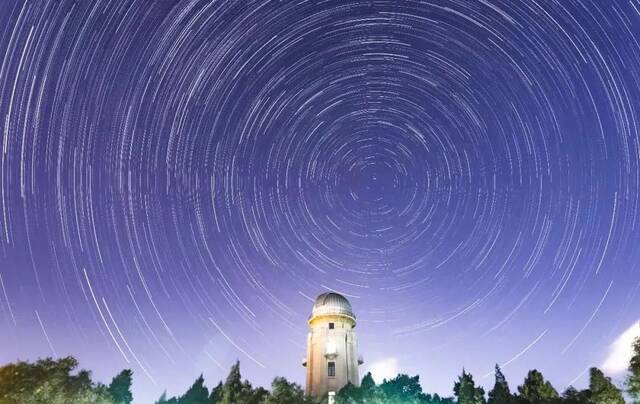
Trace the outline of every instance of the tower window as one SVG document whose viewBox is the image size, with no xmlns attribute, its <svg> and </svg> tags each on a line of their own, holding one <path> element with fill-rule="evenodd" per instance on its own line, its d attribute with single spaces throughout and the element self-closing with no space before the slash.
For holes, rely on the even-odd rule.
<svg viewBox="0 0 640 404">
<path fill-rule="evenodd" d="M 334 329 L 335 327 L 333 322 L 330 322 L 329 325 L 329 329 Z"/>
<path fill-rule="evenodd" d="M 335 362 L 328 362 L 328 376 L 331 377 L 335 377 Z"/>
</svg>

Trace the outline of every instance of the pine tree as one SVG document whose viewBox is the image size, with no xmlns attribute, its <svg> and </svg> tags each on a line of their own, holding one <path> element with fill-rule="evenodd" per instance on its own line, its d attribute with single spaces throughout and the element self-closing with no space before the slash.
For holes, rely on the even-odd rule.
<svg viewBox="0 0 640 404">
<path fill-rule="evenodd" d="M 398 374 L 395 378 L 388 380 L 384 380 L 380 387 L 381 390 L 387 400 L 389 400 L 384 402 L 397 403 L 412 403 L 425 401 L 426 396 L 423 392 L 420 384 L 418 375 L 412 377 L 405 374 Z"/>
<path fill-rule="evenodd" d="M 263 401 L 269 393 L 268 391 L 261 387 L 253 390 L 252 384 L 247 380 L 243 381 L 241 391 L 238 397 L 238 402 L 244 404 L 259 404 L 263 402 Z"/>
<path fill-rule="evenodd" d="M 167 397 L 166 390 L 161 396 L 155 403 L 156 404 L 179 404 L 178 400 L 176 397 L 172 397 L 168 399 Z"/>
<path fill-rule="evenodd" d="M 378 403 L 384 401 L 384 394 L 380 386 L 377 386 L 370 371 L 362 378 L 360 386 L 358 389 L 358 395 L 362 403 Z"/>
<path fill-rule="evenodd" d="M 513 397 L 511 393 L 506 379 L 501 371 L 500 367 L 496 363 L 495 368 L 495 381 L 494 388 L 488 394 L 488 404 L 509 404 L 514 402 Z"/>
<path fill-rule="evenodd" d="M 204 384 L 204 379 L 202 373 L 194 383 L 185 394 L 178 399 L 179 404 L 208 404 L 209 393 L 207 388 Z"/>
<path fill-rule="evenodd" d="M 50 358 L 41 359 L 33 363 L 20 361 L 16 363 L 11 363 L 0 367 L 0 403 L 40 403 L 109 404 L 114 403 L 107 388 L 99 383 L 94 383 L 91 379 L 91 372 L 84 370 L 75 371 L 79 363 L 74 357 L 67 357 L 54 360 Z"/>
<path fill-rule="evenodd" d="M 242 394 L 243 386 L 241 378 L 240 367 L 239 361 L 237 361 L 232 367 L 228 376 L 223 386 L 222 393 L 222 397 L 221 404 L 237 404 Z"/>
<path fill-rule="evenodd" d="M 166 392 L 165 390 L 155 403 L 156 404 L 163 404 L 167 402 Z"/>
<path fill-rule="evenodd" d="M 440 397 L 437 393 L 432 396 L 430 394 L 426 394 L 426 397 L 424 401 L 419 403 L 422 404 L 455 404 L 455 402 L 454 398 L 450 397 Z"/>
<path fill-rule="evenodd" d="M 113 378 L 108 388 L 108 390 L 115 404 L 129 404 L 133 401 L 133 397 L 130 389 L 132 382 L 132 371 L 129 369 L 125 369 Z"/>
<path fill-rule="evenodd" d="M 454 386 L 454 394 L 457 399 L 458 404 L 485 404 L 484 391 L 483 387 L 475 387 L 475 383 L 472 375 L 468 373 L 463 369 L 463 373 L 458 379 Z"/>
<path fill-rule="evenodd" d="M 264 388 L 263 387 L 259 387 L 257 388 L 252 390 L 246 402 L 248 404 L 259 404 L 264 403 L 264 402 L 270 394 L 270 392 Z"/>
<path fill-rule="evenodd" d="M 156 400 L 155 404 L 167 404 L 168 402 L 166 391 L 164 391 L 157 401 Z"/>
<path fill-rule="evenodd" d="M 559 398 L 558 393 L 548 381 L 545 381 L 543 376 L 538 370 L 530 370 L 522 385 L 518 387 L 518 389 L 520 396 L 525 402 L 533 404 L 551 404 L 556 402 Z"/>
<path fill-rule="evenodd" d="M 624 399 L 620 390 L 612 383 L 610 378 L 605 376 L 602 371 L 594 367 L 590 369 L 590 373 L 589 402 L 593 404 L 625 404 Z"/>
<path fill-rule="evenodd" d="M 209 398 L 209 404 L 217 404 L 222 402 L 223 392 L 223 386 L 222 382 L 219 382 L 217 386 L 211 390 L 211 392 Z"/>
<path fill-rule="evenodd" d="M 362 379 L 360 386 L 361 389 L 365 390 L 369 390 L 374 389 L 376 385 L 371 373 L 372 372 L 368 372 Z"/>
<path fill-rule="evenodd" d="M 589 404 L 589 391 L 587 390 L 579 391 L 571 386 L 566 389 L 562 396 L 561 404 Z"/>
<path fill-rule="evenodd" d="M 633 353 L 628 370 L 629 370 L 630 374 L 627 379 L 626 383 L 628 392 L 630 396 L 634 399 L 634 404 L 640 404 L 640 337 L 635 339 L 633 346 Z"/>
<path fill-rule="evenodd" d="M 309 403 L 313 401 L 309 397 L 305 397 L 304 392 L 298 384 L 292 382 L 288 382 L 284 377 L 276 377 L 272 383 L 272 389 L 271 393 L 264 401 L 265 404 L 298 404 Z"/>
</svg>

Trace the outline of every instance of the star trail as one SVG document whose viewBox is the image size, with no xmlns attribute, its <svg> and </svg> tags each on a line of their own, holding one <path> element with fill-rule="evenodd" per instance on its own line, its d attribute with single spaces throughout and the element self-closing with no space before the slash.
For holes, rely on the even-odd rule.
<svg viewBox="0 0 640 404">
<path fill-rule="evenodd" d="M 530 368 L 540 368 L 558 388 L 586 383 L 586 367 L 602 365 L 614 341 L 638 319 L 640 303 L 640 0 L 239 1 L 7 0 L 0 11 L 0 362 L 72 354 L 100 380 L 127 366 L 135 372 L 134 394 L 143 403 L 184 389 L 202 371 L 208 381 L 222 378 L 237 358 L 246 376 L 265 386 L 278 374 L 302 382 L 307 320 L 315 295 L 331 289 L 348 296 L 358 317 L 359 349 L 368 365 L 392 359 L 404 373 L 419 373 L 426 390 L 449 394 L 453 380 L 463 366 L 487 384 L 497 362 L 516 385 Z"/>
</svg>

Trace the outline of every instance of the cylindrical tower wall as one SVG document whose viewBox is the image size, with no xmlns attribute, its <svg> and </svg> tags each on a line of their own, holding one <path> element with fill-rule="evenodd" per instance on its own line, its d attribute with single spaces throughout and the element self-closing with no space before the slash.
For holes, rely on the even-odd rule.
<svg viewBox="0 0 640 404">
<path fill-rule="evenodd" d="M 308 335 L 306 365 L 307 369 L 306 386 L 307 394 L 316 397 L 323 397 L 330 391 L 336 392 L 349 383 L 358 386 L 360 381 L 358 369 L 357 340 L 354 328 L 356 324 L 355 318 L 348 300 L 339 294 L 331 293 L 320 295 L 316 300 L 312 314 L 309 320 L 310 331 Z"/>
</svg>

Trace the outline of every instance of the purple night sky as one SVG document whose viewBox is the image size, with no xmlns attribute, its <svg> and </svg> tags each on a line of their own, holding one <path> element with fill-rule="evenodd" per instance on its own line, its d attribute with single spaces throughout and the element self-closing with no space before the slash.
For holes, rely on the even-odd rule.
<svg viewBox="0 0 640 404">
<path fill-rule="evenodd" d="M 539 368 L 558 389 L 585 385 L 588 366 L 599 366 L 619 381 L 616 340 L 634 333 L 640 300 L 640 0 L 584 0 L 282 1 L 4 0 L 0 14 L 0 362 L 73 354 L 104 383 L 123 367 L 134 370 L 134 397 L 141 403 L 184 391 L 201 372 L 212 387 L 239 358 L 244 376 L 265 387 L 277 374 L 302 383 L 307 324 L 314 296 L 333 289 L 348 297 L 358 318 L 359 350 L 365 360 L 363 371 L 418 373 L 425 390 L 448 395 L 463 366 L 485 385 L 493 385 L 493 364 L 501 364 L 512 386 L 519 385 L 528 369 Z"/>
</svg>

